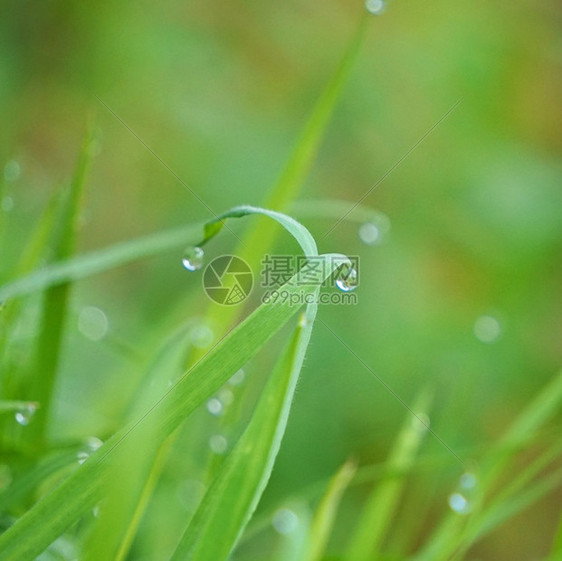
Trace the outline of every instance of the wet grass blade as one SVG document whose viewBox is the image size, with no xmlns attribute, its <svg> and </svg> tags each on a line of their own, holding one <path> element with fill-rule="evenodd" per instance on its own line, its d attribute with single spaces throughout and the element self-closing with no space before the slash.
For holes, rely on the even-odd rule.
<svg viewBox="0 0 562 561">
<path fill-rule="evenodd" d="M 415 459 L 425 432 L 425 428 L 418 419 L 408 414 L 406 421 L 396 440 L 387 462 L 388 476 L 383 478 L 373 490 L 367 501 L 355 531 L 351 539 L 347 558 L 354 561 L 366 561 L 374 559 L 379 554 L 384 539 L 397 509 L 405 484 L 406 475 L 415 463 Z M 425 392 L 418 397 L 413 408 L 419 416 L 427 414 L 429 405 L 429 395 Z"/>
<path fill-rule="evenodd" d="M 355 462 L 348 461 L 343 465 L 330 482 L 328 488 L 314 514 L 308 536 L 308 546 L 302 561 L 321 561 L 333 528 L 340 503 L 344 493 L 356 473 L 356 466 Z"/>
<path fill-rule="evenodd" d="M 471 514 L 467 517 L 450 512 L 445 518 L 421 552 L 415 556 L 415 561 L 432 561 L 449 559 L 468 536 L 472 536 L 472 525 L 488 512 L 484 502 L 492 495 L 498 483 L 510 467 L 516 455 L 523 449 L 532 443 L 541 427 L 545 425 L 558 411 L 562 397 L 562 372 L 560 372 L 535 396 L 514 422 L 492 451 L 481 462 L 482 467 L 479 480 L 478 494 Z"/>
<path fill-rule="evenodd" d="M 270 476 L 285 430 L 296 385 L 309 341 L 317 305 L 309 305 L 305 315 L 296 329 L 290 342 L 269 379 L 249 424 L 244 433 L 220 468 L 192 521 L 188 526 L 171 560 L 178 561 L 196 560 L 201 561 L 219 561 L 227 559 L 254 511 Z"/>
<path fill-rule="evenodd" d="M 290 296 L 287 300 L 278 300 L 263 304 L 215 345 L 208 354 L 201 359 L 172 386 L 144 413 L 133 422 L 113 436 L 69 477 L 21 518 L 0 537 L 0 560 L 31 560 L 103 497 L 104 481 L 109 472 L 108 467 L 117 454 L 127 457 L 128 445 L 136 443 L 137 434 L 149 434 L 157 443 L 162 443 L 195 409 L 215 392 L 237 371 L 243 366 L 295 315 L 300 307 L 292 305 L 290 295 L 296 294 L 305 299 L 316 293 L 320 285 L 336 269 L 349 261 L 342 255 L 325 255 L 317 257 L 324 266 L 306 272 L 306 283 L 302 282 L 302 277 L 300 272 L 281 288 Z M 280 221 L 298 238 L 305 249 L 315 249 L 315 242 L 303 226 L 283 215 L 261 209 L 244 207 L 232 211 L 234 215 L 262 213 Z M 136 466 L 128 464 L 129 471 Z"/>
<path fill-rule="evenodd" d="M 163 464 L 163 453 L 158 454 L 154 460 L 155 450 L 150 450 L 145 446 L 140 448 L 142 457 L 138 456 L 138 464 L 155 461 L 156 466 L 150 474 L 145 474 L 139 478 L 137 482 L 130 480 L 127 494 L 123 488 L 116 490 L 115 494 L 119 496 L 118 503 L 114 510 L 123 512 L 119 521 L 114 515 L 110 521 L 105 521 L 103 516 L 97 525 L 104 544 L 107 549 L 103 554 L 97 546 L 94 550 L 93 559 L 113 559 L 115 554 L 111 552 L 110 542 L 114 539 L 116 548 L 116 543 L 121 540 L 120 552 L 124 552 L 130 543 L 135 524 L 141 519 L 143 505 L 147 504 L 154 483 L 157 479 L 157 473 Z M 316 243 L 306 228 L 290 217 L 277 212 L 250 206 L 240 206 L 227 211 L 205 225 L 203 238 L 198 242 L 197 246 L 204 246 L 221 231 L 227 219 L 245 217 L 251 215 L 262 215 L 279 223 L 292 235 L 299 244 L 305 255 L 312 257 L 318 257 Z M 140 482 L 144 479 L 153 483 L 142 486 Z M 93 538 L 92 543 L 99 544 L 101 540 Z M 125 505 L 129 505 L 128 521 Z M 122 532 L 126 535 L 125 539 L 119 538 Z M 117 475 L 114 479 L 120 479 Z M 125 554 L 119 553 L 120 557 Z"/>
<path fill-rule="evenodd" d="M 66 283 L 83 279 L 143 259 L 156 256 L 166 251 L 181 248 L 196 241 L 200 235 L 203 224 L 195 224 L 165 231 L 128 241 L 116 244 L 106 249 L 99 250 L 70 259 L 54 263 L 42 269 L 0 287 L 0 301 L 15 297 L 27 295 Z"/>
</svg>

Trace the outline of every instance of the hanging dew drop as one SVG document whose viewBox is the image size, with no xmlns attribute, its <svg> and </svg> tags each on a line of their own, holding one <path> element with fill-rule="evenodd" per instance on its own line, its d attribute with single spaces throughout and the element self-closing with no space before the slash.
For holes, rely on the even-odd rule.
<svg viewBox="0 0 562 561">
<path fill-rule="evenodd" d="M 381 15 L 386 9 L 386 4 L 385 0 L 366 0 L 365 5 L 366 8 L 369 13 L 375 15 Z"/>
<path fill-rule="evenodd" d="M 22 426 L 27 426 L 31 421 L 34 415 L 37 408 L 37 404 L 33 403 L 29 403 L 14 413 L 16 422 Z"/>
<path fill-rule="evenodd" d="M 202 248 L 198 247 L 191 247 L 187 248 L 182 259 L 182 264 L 185 269 L 192 272 L 200 270 L 202 268 L 204 261 L 204 252 Z"/>
<path fill-rule="evenodd" d="M 335 283 L 338 289 L 344 292 L 350 292 L 356 289 L 358 285 L 358 276 L 357 272 L 354 268 L 347 266 L 343 266 L 340 270 L 336 278 Z"/>
</svg>

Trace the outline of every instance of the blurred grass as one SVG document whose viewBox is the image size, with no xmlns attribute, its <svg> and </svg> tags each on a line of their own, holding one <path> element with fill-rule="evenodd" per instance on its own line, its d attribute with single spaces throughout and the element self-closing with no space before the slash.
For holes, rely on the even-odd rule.
<svg viewBox="0 0 562 561">
<path fill-rule="evenodd" d="M 478 461 L 501 448 L 499 440 L 518 413 L 560 367 L 562 198 L 559 24 L 562 12 L 553 0 L 538 5 L 519 2 L 454 4 L 440 0 L 429 5 L 393 1 L 383 16 L 371 19 L 365 46 L 301 193 L 304 199 L 358 199 L 463 95 L 463 106 L 379 185 L 365 203 L 389 216 L 392 226 L 382 245 L 367 246 L 357 238 L 357 224 L 347 223 L 321 242 L 320 250 L 361 254 L 360 307 L 321 310 L 324 318 L 409 403 L 426 383 L 436 389 L 431 425 L 455 451 L 468 450 Z M 86 116 L 98 94 L 217 211 L 242 202 L 257 204 L 277 176 L 299 130 L 356 23 L 362 3 L 346 0 L 317 3 L 307 0 L 272 5 L 254 0 L 244 4 L 137 5 L 127 2 L 89 6 L 60 1 L 26 10 L 11 0 L 2 7 L 0 55 L 1 259 L 2 286 L 15 279 L 14 271 L 47 202 L 72 173 Z M 197 279 L 186 275 L 180 266 L 182 242 L 190 243 L 189 231 L 181 225 L 206 219 L 205 210 L 109 115 L 98 113 L 99 138 L 79 244 L 79 256 L 59 271 L 48 266 L 35 272 L 37 283 L 73 280 L 73 264 L 83 265 L 83 254 L 128 239 L 137 241 L 138 257 L 154 252 L 154 259 L 131 262 L 117 271 L 100 266 L 104 274 L 75 284 L 70 300 L 48 439 L 76 453 L 80 439 L 93 434 L 105 438 L 118 426 L 124 405 L 141 376 L 131 357 L 108 342 L 114 336 L 149 358 L 167 335 L 188 319 L 198 325 L 206 308 Z M 285 498 L 331 477 L 349 456 L 358 457 L 361 465 L 381 464 L 391 451 L 405 412 L 354 366 L 329 335 L 319 330 L 309 353 L 278 462 L 260 508 L 265 515 Z M 190 515 L 180 492 L 184 480 L 199 479 L 208 455 L 207 439 L 221 428 L 218 421 L 201 411 L 195 418 L 188 445 L 176 450 L 156 491 L 150 517 L 140 522 L 143 539 L 133 544 L 132 556 L 160 557 L 149 541 L 171 552 L 178 529 L 174 520 Z M 547 557 L 559 517 L 560 491 L 548 491 L 536 506 L 499 527 L 474 548 L 473 558 L 518 560 Z M 419 511 L 436 521 L 447 512 L 447 497 L 459 476 L 457 464 L 429 438 L 405 488 L 398 512 Z M 15 399 L 4 381 L 35 370 L 29 352 L 37 337 L 39 299 L 31 293 L 24 299 L 14 328 L 0 333 L 3 350 L 1 399 Z M 344 555 L 347 536 L 367 488 L 359 485 L 348 490 L 327 552 Z M 77 326 L 81 311 L 89 305 L 102 309 L 109 319 L 109 334 L 98 343 L 87 338 Z M 25 481 L 29 457 L 22 458 L 3 442 L 1 465 L 10 465 L 12 483 L 2 493 Z M 240 548 L 241 559 L 258 559 L 264 545 L 291 540 L 265 532 Z M 484 315 L 498 319 L 500 336 L 487 344 L 475 335 L 475 323 Z M 413 520 L 408 548 L 428 543 L 434 524 Z M 305 218 L 313 234 L 323 234 L 333 223 L 325 206 Z M 18 514 L 46 490 L 37 490 L 40 474 L 8 511 Z M 560 418 L 556 411 L 540 443 L 526 442 L 539 456 L 554 441 Z M 170 228 L 170 235 L 151 247 L 140 237 Z M 225 234 L 216 244 L 216 254 L 232 251 L 234 239 Z M 256 396 L 256 382 L 234 396 L 250 403 Z M 269 367 L 264 357 L 248 369 L 257 378 Z M 30 431 L 17 425 L 10 430 L 13 445 Z M 384 544 L 399 557 L 403 554 L 392 535 Z M 435 470 L 422 470 L 425 457 L 437 458 Z M 515 464 L 523 471 L 534 459 L 524 455 Z M 12 414 L 4 413 L 2 423 L 13 425 Z M 169 525 L 157 524 L 169 512 Z M 43 258 L 38 247 L 31 260 Z M 290 247 L 278 240 L 279 252 Z"/>
</svg>

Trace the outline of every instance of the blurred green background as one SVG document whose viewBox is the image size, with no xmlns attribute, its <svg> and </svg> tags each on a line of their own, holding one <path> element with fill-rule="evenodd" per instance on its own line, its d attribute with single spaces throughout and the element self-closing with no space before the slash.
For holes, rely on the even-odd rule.
<svg viewBox="0 0 562 561">
<path fill-rule="evenodd" d="M 320 316 L 408 404 L 427 386 L 436 393 L 430 421 L 434 430 L 464 459 L 477 458 L 562 364 L 562 158 L 562 33 L 562 7 L 556 1 L 394 2 L 381 16 L 372 18 L 361 53 L 300 199 L 345 199 L 351 206 L 423 138 L 459 99 L 463 101 L 362 202 L 390 217 L 391 229 L 380 244 L 364 244 L 358 236 L 358 224 L 345 221 L 321 239 L 336 219 L 302 218 L 319 240 L 319 250 L 361 255 L 361 275 L 357 306 L 322 307 Z M 100 139 L 89 182 L 79 249 L 84 251 L 213 216 L 97 99 L 97 95 L 217 213 L 242 202 L 259 205 L 280 172 L 313 105 L 344 52 L 363 7 L 357 0 L 246 2 L 4 2 L 0 12 L 0 155 L 3 168 L 0 272 L 5 280 L 51 193 L 71 176 L 88 119 L 93 119 Z M 200 286 L 201 278 L 181 268 L 181 252 L 171 253 L 76 284 L 57 393 L 57 411 L 51 437 L 57 440 L 112 431 L 139 375 L 131 373 L 131 358 L 183 320 L 201 317 L 208 305 Z M 263 504 L 274 504 L 332 473 L 351 455 L 366 464 L 383 461 L 406 414 L 404 407 L 319 323 L 314 334 L 284 443 Z M 473 559 L 528 560 L 548 551 L 562 497 L 559 492 L 514 519 L 475 549 Z M 402 520 L 421 512 L 412 546 L 420 542 L 446 504 L 462 469 L 452 455 L 430 436 L 423 453 L 436 460 L 431 470 L 417 474 L 409 487 Z M 79 311 L 91 306 L 102 309 L 109 321 L 110 342 L 88 340 L 78 328 Z M 212 256 L 234 249 L 236 239 L 227 232 L 207 251 Z M 192 431 L 206 441 L 215 421 L 202 415 Z M 247 376 L 263 377 L 266 357 L 247 367 Z M 347 525 L 354 525 L 351 503 Z M 293 247 L 279 242 L 279 252 Z M 247 225 L 233 224 L 237 234 Z"/>
</svg>

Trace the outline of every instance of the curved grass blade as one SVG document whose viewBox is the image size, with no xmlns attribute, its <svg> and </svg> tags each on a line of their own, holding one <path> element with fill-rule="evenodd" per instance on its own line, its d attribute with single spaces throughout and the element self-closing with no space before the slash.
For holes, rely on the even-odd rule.
<svg viewBox="0 0 562 561">
<path fill-rule="evenodd" d="M 151 492 L 150 488 L 146 486 L 142 489 L 139 483 L 144 478 L 154 483 L 158 477 L 154 471 L 159 470 L 156 466 L 150 474 L 145 473 L 136 482 L 130 481 L 129 493 L 124 493 L 124 489 L 120 489 L 115 493 L 119 495 L 118 506 L 115 510 L 120 510 L 125 504 L 129 504 L 129 514 L 130 522 L 127 522 L 127 515 L 125 511 L 119 521 L 104 522 L 104 517 L 102 516 L 98 525 L 99 529 L 107 526 L 104 530 L 100 529 L 105 546 L 109 547 L 104 557 L 99 548 L 95 548 L 94 555 L 95 559 L 113 558 L 109 544 L 112 539 L 116 542 L 121 541 L 119 558 L 123 557 L 131 541 L 131 536 L 142 515 L 142 504 L 146 505 Z M 230 218 L 238 218 L 256 214 L 265 216 L 279 223 L 293 236 L 307 256 L 318 257 L 316 243 L 306 228 L 290 217 L 277 212 L 250 206 L 238 206 L 222 214 L 205 225 L 203 238 L 197 245 L 202 246 L 206 244 L 221 231 L 225 221 Z M 149 450 L 146 446 L 142 448 L 146 453 L 138 462 L 145 465 L 147 461 L 154 461 L 155 450 Z M 347 260 L 341 256 L 325 256 L 325 259 L 331 260 L 335 258 L 340 264 L 332 263 L 327 267 L 338 267 Z M 161 467 L 164 461 L 159 453 L 156 459 L 156 465 Z M 120 534 L 125 534 L 125 539 L 120 538 Z M 92 543 L 100 543 L 95 538 Z M 126 526 L 127 530 L 119 530 Z"/>
<path fill-rule="evenodd" d="M 108 456 L 115 453 L 118 447 L 126 448 L 132 431 L 145 431 L 161 443 L 203 402 L 254 356 L 265 344 L 297 311 L 298 307 L 291 305 L 291 298 L 262 305 L 217 343 L 209 353 L 199 361 L 183 376 L 145 413 L 110 439 L 56 489 L 36 505 L 0 537 L 0 559 L 19 560 L 32 559 L 81 516 L 87 510 L 93 507 L 103 497 L 103 481 L 108 472 Z M 316 293 L 321 283 L 337 268 L 347 262 L 347 258 L 339 255 L 327 255 L 318 257 L 327 265 L 319 270 L 308 271 L 306 284 L 302 282 L 300 272 L 281 288 L 290 296 L 294 294 L 306 298 Z M 278 213 L 247 207 L 244 212 L 251 214 L 261 212 L 281 221 L 301 240 L 306 248 L 316 247 L 314 242 L 301 225 L 290 219 L 281 218 Z"/>
</svg>

